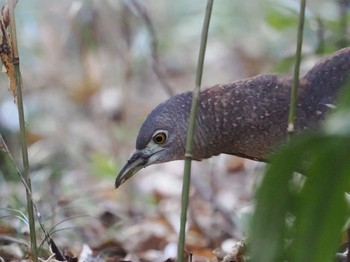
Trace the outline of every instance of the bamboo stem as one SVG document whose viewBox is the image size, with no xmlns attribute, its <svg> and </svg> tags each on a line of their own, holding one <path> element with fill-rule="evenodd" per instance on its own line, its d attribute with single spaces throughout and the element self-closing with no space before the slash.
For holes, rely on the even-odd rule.
<svg viewBox="0 0 350 262">
<path fill-rule="evenodd" d="M 191 169 L 192 153 L 193 141 L 195 129 L 195 121 L 198 105 L 198 99 L 200 91 L 201 84 L 203 71 L 204 60 L 207 42 L 209 26 L 211 15 L 212 8 L 213 4 L 213 0 L 208 0 L 206 10 L 202 31 L 197 67 L 195 87 L 193 93 L 189 123 L 188 131 L 187 135 L 185 157 L 184 172 L 182 192 L 181 213 L 179 239 L 178 243 L 177 262 L 184 262 L 185 246 L 185 235 L 187 216 L 187 212 L 189 199 L 189 195 L 191 175 Z"/>
<path fill-rule="evenodd" d="M 305 12 L 306 0 L 301 0 L 300 2 L 300 6 L 299 21 L 297 39 L 297 45 L 295 58 L 295 62 L 293 78 L 293 84 L 291 92 L 290 107 L 289 111 L 288 126 L 287 130 L 289 135 L 289 136 L 293 134 L 295 130 L 294 126 L 296 111 L 297 100 L 297 96 L 299 85 L 300 64 L 301 62 L 301 55 L 303 39 L 304 22 L 305 18 Z"/>
<path fill-rule="evenodd" d="M 32 199 L 30 194 L 31 188 L 31 183 L 29 173 L 29 162 L 27 146 L 26 135 L 26 130 L 24 113 L 22 91 L 22 82 L 19 63 L 19 58 L 17 42 L 16 27 L 14 9 L 16 4 L 16 0 L 9 0 L 9 8 L 10 22 L 9 26 L 11 34 L 11 40 L 13 63 L 15 71 L 15 76 L 17 92 L 17 102 L 19 118 L 20 132 L 20 139 L 22 151 L 23 167 L 24 167 L 23 174 L 26 183 L 29 188 L 26 188 L 27 200 L 28 215 L 29 225 L 31 244 L 32 260 L 35 262 L 39 261 L 38 260 L 37 246 L 36 239 L 36 234 L 34 214 L 33 204 Z"/>
</svg>

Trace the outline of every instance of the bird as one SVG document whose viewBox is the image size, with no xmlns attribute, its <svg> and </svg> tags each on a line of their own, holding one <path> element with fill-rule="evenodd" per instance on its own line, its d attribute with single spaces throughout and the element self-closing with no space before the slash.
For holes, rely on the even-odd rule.
<svg viewBox="0 0 350 262">
<path fill-rule="evenodd" d="M 292 77 L 282 76 L 275 74 L 263 74 L 225 84 L 220 84 L 205 88 L 199 94 L 198 108 L 195 123 L 195 130 L 192 153 L 192 159 L 200 160 L 221 154 L 228 154 L 258 161 L 266 162 L 269 155 L 273 152 L 287 140 L 288 134 L 287 129 L 291 89 L 293 82 Z M 115 187 L 117 188 L 144 167 L 155 164 L 184 159 L 188 124 L 192 100 L 192 91 L 187 91 L 174 96 L 154 108 L 144 121 L 139 131 L 136 141 L 136 149 L 117 176 L 115 182 Z M 317 130 L 330 108 L 334 108 L 340 88 L 345 85 L 350 75 L 350 46 L 337 51 L 315 64 L 304 76 L 299 79 L 299 86 L 297 96 L 295 127 L 295 132 L 299 133 L 308 130 Z"/>
</svg>

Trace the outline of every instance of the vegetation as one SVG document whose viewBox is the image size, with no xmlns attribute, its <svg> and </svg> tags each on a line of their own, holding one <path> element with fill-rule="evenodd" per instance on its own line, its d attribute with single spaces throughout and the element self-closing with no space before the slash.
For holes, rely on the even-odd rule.
<svg viewBox="0 0 350 262">
<path fill-rule="evenodd" d="M 1 79 L 0 104 L 0 130 L 3 140 L 0 144 L 0 256 L 3 260 L 39 259 L 68 259 L 98 256 L 103 260 L 163 261 L 176 256 L 176 245 L 178 233 L 182 162 L 150 167 L 116 192 L 113 187 L 114 177 L 132 149 L 140 122 L 151 109 L 170 94 L 192 89 L 205 5 L 204 1 L 149 1 L 146 6 L 140 1 L 54 1 L 33 0 L 17 2 L 16 11 L 17 35 L 23 81 L 23 110 L 20 131 L 13 97 L 8 93 L 6 75 Z M 349 211 L 347 195 L 350 180 L 348 154 L 350 150 L 349 123 L 350 88 L 346 88 L 339 105 L 332 113 L 318 133 L 292 137 L 288 145 L 274 155 L 263 176 L 256 175 L 257 164 L 250 161 L 223 156 L 199 163 L 193 163 L 192 189 L 189 207 L 186 248 L 194 261 L 305 261 L 331 261 L 335 256 L 341 261 L 345 260 Z M 214 4 L 203 76 L 204 85 L 222 83 L 265 72 L 291 73 L 294 65 L 299 6 L 291 1 L 265 0 L 258 3 L 216 0 Z M 301 74 L 321 56 L 348 45 L 348 1 L 310 1 L 306 5 Z M 245 208 L 252 198 L 257 191 L 255 212 L 245 212 Z M 22 153 L 27 145 L 29 161 L 22 166 Z M 16 174 L 30 174 L 31 182 L 25 177 L 25 188 Z M 27 208 L 27 200 L 36 203 L 34 212 Z M 31 189 L 32 194 L 24 195 L 25 189 Z M 35 231 L 29 221 L 35 220 Z M 306 177 L 295 174 L 296 169 Z M 11 30 L 11 36 L 15 39 L 16 34 Z"/>
</svg>

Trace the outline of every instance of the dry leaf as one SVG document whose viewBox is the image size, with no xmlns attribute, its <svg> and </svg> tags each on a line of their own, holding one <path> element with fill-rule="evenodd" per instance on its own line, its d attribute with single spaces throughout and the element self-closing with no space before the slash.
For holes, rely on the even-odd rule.
<svg viewBox="0 0 350 262">
<path fill-rule="evenodd" d="M 1 8 L 0 21 L 0 28 L 2 33 L 1 37 L 0 54 L 0 58 L 3 64 L 3 68 L 2 70 L 4 73 L 5 71 L 8 76 L 9 82 L 8 80 L 9 90 L 14 98 L 15 104 L 17 100 L 17 93 L 15 73 L 14 60 L 12 56 L 12 51 L 10 37 L 6 32 L 6 29 L 9 24 L 10 20 L 9 11 L 8 5 L 4 5 L 2 9 Z"/>
</svg>

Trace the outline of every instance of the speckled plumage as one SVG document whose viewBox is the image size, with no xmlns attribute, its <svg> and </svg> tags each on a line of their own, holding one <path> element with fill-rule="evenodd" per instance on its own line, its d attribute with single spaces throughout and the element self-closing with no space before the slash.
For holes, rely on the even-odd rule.
<svg viewBox="0 0 350 262">
<path fill-rule="evenodd" d="M 223 153 L 235 155 L 262 161 L 266 160 L 267 155 L 285 140 L 287 133 L 287 125 L 292 79 L 270 74 L 272 75 L 262 75 L 237 81 L 227 84 L 212 86 L 201 91 L 199 98 L 199 107 L 196 119 L 196 128 L 193 152 L 194 159 L 199 160 Z M 144 160 L 137 170 L 150 164 L 182 159 L 184 157 L 187 129 L 192 97 L 192 92 L 186 92 L 173 97 L 159 105 L 148 115 L 139 132 L 136 143 L 136 153 Z M 305 76 L 300 79 L 300 85 L 298 96 L 295 129 L 299 131 L 316 127 L 329 109 L 327 105 L 335 103 L 337 92 L 344 84 L 350 73 L 350 48 L 345 48 L 324 59 L 315 65 Z M 153 145 L 157 152 L 148 150 L 146 155 L 141 155 L 143 151 L 150 146 L 154 133 L 158 130 L 166 130 L 168 135 L 167 140 L 163 145 Z M 122 173 L 130 167 L 130 160 L 117 177 L 123 177 Z M 125 181 L 117 178 L 116 186 Z"/>
<path fill-rule="evenodd" d="M 277 75 L 263 75 L 234 82 L 229 84 L 213 86 L 202 91 L 199 97 L 199 107 L 196 120 L 196 129 L 194 141 L 193 156 L 198 160 L 222 153 L 233 154 L 252 158 L 261 159 L 266 148 L 270 148 L 272 143 L 280 139 L 286 128 L 286 119 L 288 112 L 289 90 L 287 95 L 284 90 L 288 89 L 289 80 L 282 81 Z M 173 149 L 171 159 L 182 159 L 184 155 L 187 127 L 192 97 L 192 92 L 186 92 L 173 97 L 156 107 L 149 115 L 140 129 L 136 144 L 136 149 L 141 150 L 146 146 L 156 129 L 166 129 L 171 134 L 176 134 L 168 146 Z"/>
</svg>

